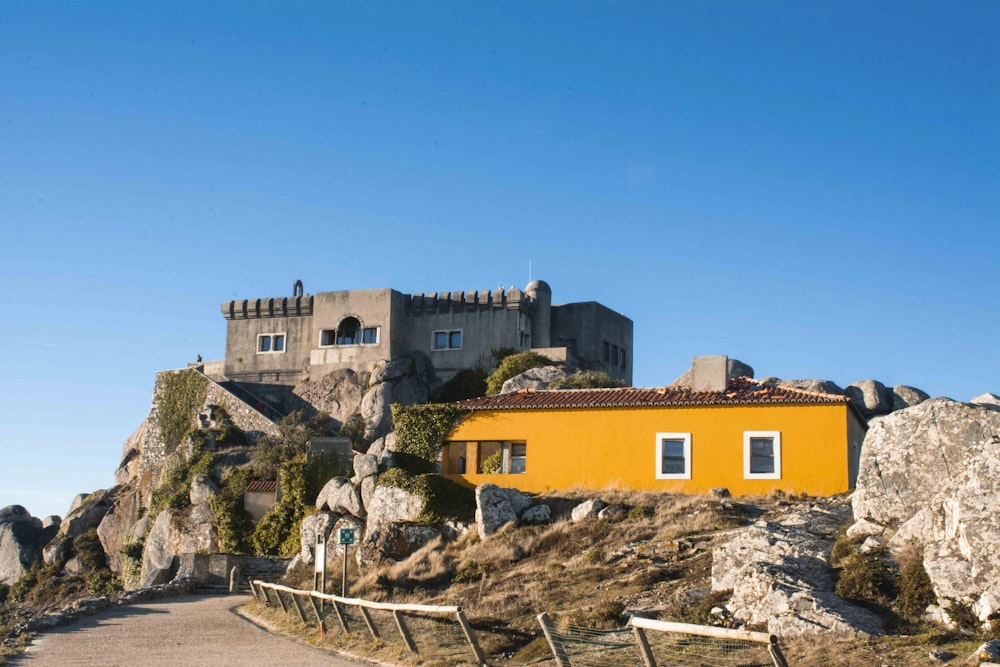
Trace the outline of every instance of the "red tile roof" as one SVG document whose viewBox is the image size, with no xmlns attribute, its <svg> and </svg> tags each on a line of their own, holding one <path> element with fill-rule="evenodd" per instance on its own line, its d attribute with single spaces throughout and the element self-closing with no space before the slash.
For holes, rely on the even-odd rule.
<svg viewBox="0 0 1000 667">
<path fill-rule="evenodd" d="M 815 392 L 762 382 L 743 377 L 732 379 L 726 391 L 708 391 L 696 392 L 686 387 L 581 389 L 573 390 L 522 390 L 517 392 L 469 399 L 457 405 L 474 411 L 489 410 L 547 409 L 695 406 L 778 404 L 847 404 L 850 400 L 845 396 Z"/>
<path fill-rule="evenodd" d="M 254 480 L 249 483 L 246 488 L 246 492 L 277 492 L 277 481 L 272 481 Z"/>
</svg>

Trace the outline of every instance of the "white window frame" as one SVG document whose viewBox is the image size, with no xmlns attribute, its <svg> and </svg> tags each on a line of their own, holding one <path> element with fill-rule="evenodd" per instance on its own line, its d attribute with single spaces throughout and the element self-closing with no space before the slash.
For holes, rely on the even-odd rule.
<svg viewBox="0 0 1000 667">
<path fill-rule="evenodd" d="M 364 325 L 361 329 L 361 345 L 378 345 L 380 341 L 380 326 L 371 326 L 365 327 Z M 365 332 L 370 330 L 375 332 L 374 333 L 375 338 L 374 342 L 364 342 Z"/>
<path fill-rule="evenodd" d="M 744 431 L 744 479 L 751 479 L 774 480 L 781 479 L 781 433 L 778 431 Z M 769 473 L 751 473 L 751 442 L 753 438 L 770 438 L 772 441 L 772 450 L 774 462 L 774 471 Z"/>
<path fill-rule="evenodd" d="M 319 342 L 318 347 L 323 348 L 332 347 L 336 347 L 336 338 L 337 332 L 335 328 L 330 329 L 320 329 L 319 336 Z M 323 340 L 325 332 L 329 332 L 332 334 L 332 338 L 333 342 L 324 344 Z"/>
<path fill-rule="evenodd" d="M 257 335 L 256 346 L 255 350 L 257 354 L 284 354 L 287 349 L 288 341 L 286 332 L 272 332 L 268 333 L 260 333 Z M 271 349 L 265 351 L 261 349 L 261 339 L 266 337 L 270 338 L 271 342 L 269 346 Z M 274 337 L 282 337 L 283 341 L 282 350 L 274 350 Z"/>
<path fill-rule="evenodd" d="M 655 449 L 656 458 L 655 463 L 656 479 L 672 479 L 691 480 L 691 433 L 665 432 L 656 432 Z M 664 440 L 683 441 L 684 473 L 662 473 L 662 445 Z"/>
<path fill-rule="evenodd" d="M 447 329 L 445 330 L 436 330 L 432 331 L 431 347 L 432 351 L 450 351 L 461 350 L 464 343 L 464 329 Z M 442 333 L 445 334 L 447 338 L 447 346 L 443 347 L 436 347 L 435 344 L 437 335 Z M 457 347 L 451 347 L 451 336 L 456 333 L 460 335 L 460 345 Z"/>
</svg>

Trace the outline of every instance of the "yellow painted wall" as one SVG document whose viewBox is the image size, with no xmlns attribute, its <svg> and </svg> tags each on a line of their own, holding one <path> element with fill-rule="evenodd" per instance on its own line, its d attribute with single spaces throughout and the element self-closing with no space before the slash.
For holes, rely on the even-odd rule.
<svg viewBox="0 0 1000 667">
<path fill-rule="evenodd" d="M 726 487 L 735 495 L 760 495 L 779 489 L 789 492 L 826 496 L 848 491 L 848 425 L 851 420 L 847 405 L 703 406 L 659 408 L 628 408 L 484 411 L 471 413 L 451 432 L 450 441 L 510 440 L 527 442 L 526 474 L 448 474 L 448 478 L 474 485 L 490 483 L 534 493 L 575 489 L 600 490 L 608 488 L 704 494 L 714 487 Z M 781 435 L 781 480 L 744 480 L 744 431 L 779 431 Z M 657 480 L 656 439 L 657 432 L 691 432 L 691 480 Z"/>
</svg>

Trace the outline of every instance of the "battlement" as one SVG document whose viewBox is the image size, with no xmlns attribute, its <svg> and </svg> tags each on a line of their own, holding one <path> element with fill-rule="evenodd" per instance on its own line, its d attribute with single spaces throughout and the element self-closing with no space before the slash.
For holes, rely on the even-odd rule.
<svg viewBox="0 0 1000 667">
<path fill-rule="evenodd" d="M 460 292 L 436 292 L 406 295 L 407 314 L 416 315 L 496 309 L 505 309 L 529 311 L 535 301 L 523 291 L 517 288 L 512 288 L 508 291 L 502 289 Z"/>
<path fill-rule="evenodd" d="M 222 304 L 221 310 L 226 320 L 254 319 L 263 318 L 309 316 L 313 314 L 313 295 L 300 296 L 243 300 L 235 300 Z"/>
</svg>

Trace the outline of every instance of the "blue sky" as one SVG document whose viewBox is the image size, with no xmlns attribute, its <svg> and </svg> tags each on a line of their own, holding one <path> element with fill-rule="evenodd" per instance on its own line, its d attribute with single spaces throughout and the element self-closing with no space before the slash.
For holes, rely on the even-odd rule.
<svg viewBox="0 0 1000 667">
<path fill-rule="evenodd" d="M 1000 174 L 1000 5 L 994 2 L 432 2 L 314 2 L 5 2 L 0 10 L 0 305 L 5 343 L 0 349 L 0 506 L 20 502 L 36 515 L 63 514 L 73 494 L 111 486 L 123 442 L 148 412 L 155 371 L 223 356 L 225 326 L 218 307 L 228 299 L 288 295 L 296 278 L 311 292 L 386 286 L 409 292 L 465 290 L 527 284 L 528 271 L 552 284 L 555 302 L 598 300 L 635 321 L 635 385 L 669 384 L 697 354 L 728 354 L 752 365 L 760 376 L 829 378 L 843 385 L 869 377 L 963 400 L 986 391 L 999 392 Z"/>
</svg>

